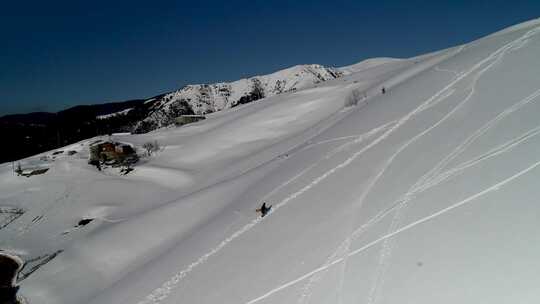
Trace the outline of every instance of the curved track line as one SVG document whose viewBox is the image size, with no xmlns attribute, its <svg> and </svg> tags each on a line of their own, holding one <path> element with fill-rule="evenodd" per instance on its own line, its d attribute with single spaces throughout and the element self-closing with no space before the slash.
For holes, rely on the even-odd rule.
<svg viewBox="0 0 540 304">
<path fill-rule="evenodd" d="M 531 36 L 537 32 L 540 27 L 529 31 L 524 35 L 498 49 L 487 57 L 477 63 L 470 69 L 459 76 L 412 111 L 408 113 L 396 122 L 397 123 L 379 137 L 365 147 L 355 153 L 344 161 L 315 179 L 309 184 L 289 196 L 274 206 L 272 213 L 277 211 L 281 207 L 285 205 L 290 201 L 296 198 L 332 175 L 340 169 L 348 166 L 359 156 L 385 139 L 391 134 L 414 116 L 423 111 L 431 103 L 436 100 L 458 82 L 492 59 L 497 57 L 500 53 L 504 53 L 507 49 L 512 47 L 515 43 Z M 197 260 L 165 282 L 159 287 L 154 290 L 143 300 L 138 304 L 158 303 L 167 298 L 174 287 L 191 271 L 219 251 L 229 243 L 249 230 L 262 221 L 262 218 L 257 218 L 224 240 L 216 247 L 202 256 Z M 328 268 L 323 266 L 306 277 Z M 354 255 L 358 251 L 354 251 L 346 256 Z M 377 181 L 376 177 L 371 184 Z M 368 186 L 367 193 L 370 190 Z"/>
<path fill-rule="evenodd" d="M 229 243 L 251 229 L 264 219 L 262 218 L 256 218 L 224 240 L 215 247 L 182 270 L 177 273 L 159 287 L 155 289 L 141 301 L 137 302 L 140 304 L 159 303 L 163 300 L 168 297 L 174 287 L 194 269 L 198 266 L 206 262 L 206 260 L 221 250 Z M 343 163 L 322 174 L 310 183 L 273 206 L 271 213 L 275 212 L 279 209 L 284 206 L 290 201 L 296 198 L 334 173 L 340 168 L 344 166 Z M 333 155 L 341 150 L 342 145 L 332 151 L 327 155 L 278 187 L 281 188 L 295 180 L 310 170 L 321 162 L 329 158 L 329 155 Z M 359 143 L 369 138 L 384 129 L 387 124 L 366 132 L 359 137 L 353 142 Z M 275 192 L 275 189 L 264 197 L 266 198 Z M 351 159 L 349 163 L 353 161 Z"/>
<path fill-rule="evenodd" d="M 540 89 L 539 89 L 515 104 L 509 107 L 486 123 L 481 128 L 474 132 L 460 144 L 448 155 L 444 158 L 433 168 L 424 175 L 417 183 L 416 187 L 420 187 L 431 179 L 434 179 L 444 168 L 447 165 L 464 151 L 480 137 L 495 126 L 499 122 L 507 116 L 520 109 L 534 100 L 540 95 Z"/>
<path fill-rule="evenodd" d="M 502 57 L 507 51 L 512 49 L 515 43 L 519 43 L 522 39 L 527 38 L 536 33 L 539 28 L 535 28 L 519 38 L 503 46 L 476 64 L 466 72 L 460 74 L 456 74 L 456 78 L 445 87 L 427 100 L 422 104 L 399 121 L 398 124 L 381 136 L 381 140 L 403 124 L 411 117 L 417 113 L 421 112 L 437 104 L 453 93 L 451 87 L 483 65 L 493 59 L 495 60 L 485 68 L 479 71 L 475 78 L 471 91 L 467 97 L 442 119 L 443 121 L 472 96 L 474 92 L 474 86 L 481 75 L 495 64 L 499 62 Z M 387 162 L 387 164 L 372 181 L 364 193 L 360 198 L 360 202 L 362 202 L 370 191 L 373 186 L 388 166 L 398 154 L 411 143 L 421 136 L 428 132 L 440 123 L 440 121 L 434 125 L 416 136 L 412 140 L 401 147 Z M 343 242 L 347 242 L 349 238 L 358 236 L 363 231 L 369 227 L 364 225 L 354 232 Z M 408 199 L 406 199 L 397 205 L 384 213 L 385 215 L 392 211 L 397 207 L 399 212 L 400 207 L 407 203 Z M 399 218 L 394 218 L 393 223 L 399 220 Z"/>
<path fill-rule="evenodd" d="M 413 143 L 439 126 L 458 111 L 461 107 L 467 103 L 474 94 L 476 85 L 481 76 L 492 67 L 501 61 L 506 52 L 501 52 L 495 59 L 484 68 L 479 71 L 474 77 L 471 85 L 471 89 L 468 95 L 440 119 L 437 122 L 415 136 L 399 148 L 387 161 L 383 168 L 376 177 L 373 187 L 398 155 L 406 149 Z M 392 252 L 393 244 L 390 239 L 386 239 L 382 247 L 373 285 L 370 291 L 368 299 L 368 304 L 376 303 L 384 282 L 384 277 L 389 265 Z M 394 231 L 398 226 L 405 211 L 411 195 L 411 189 L 409 189 L 403 197 L 403 201 L 398 206 L 389 228 L 388 232 Z M 372 190 L 371 186 L 368 190 Z M 365 199 L 366 195 L 361 199 Z M 445 98 L 450 95 L 447 94 Z"/>
<path fill-rule="evenodd" d="M 379 243 L 385 240 L 393 237 L 414 227 L 429 221 L 450 211 L 466 204 L 482 196 L 494 191 L 498 190 L 505 185 L 522 176 L 540 166 L 540 161 L 537 161 L 527 168 L 477 193 L 462 200 L 423 218 L 402 227 L 371 242 L 349 253 L 348 257 L 357 255 Z M 247 302 L 244 304 L 252 304 L 264 299 L 305 279 L 344 261 L 344 257 L 333 261 L 328 265 L 324 265 L 302 275 L 279 286 L 254 299 Z"/>
</svg>

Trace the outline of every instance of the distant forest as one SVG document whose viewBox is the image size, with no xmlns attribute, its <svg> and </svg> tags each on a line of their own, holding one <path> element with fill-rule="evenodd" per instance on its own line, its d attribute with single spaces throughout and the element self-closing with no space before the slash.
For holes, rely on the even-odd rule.
<svg viewBox="0 0 540 304">
<path fill-rule="evenodd" d="M 7 115 L 0 118 L 0 126 L 3 142 L 0 152 L 0 163 L 14 161 L 46 151 L 51 150 L 91 137 L 118 132 L 127 132 L 132 130 L 138 122 L 145 118 L 152 103 L 144 103 L 144 100 L 131 100 L 122 102 L 93 105 L 76 106 L 56 113 L 40 112 L 25 114 Z M 129 108 L 133 108 L 125 115 L 119 115 L 104 119 L 96 119 L 96 116 L 118 112 Z"/>
</svg>

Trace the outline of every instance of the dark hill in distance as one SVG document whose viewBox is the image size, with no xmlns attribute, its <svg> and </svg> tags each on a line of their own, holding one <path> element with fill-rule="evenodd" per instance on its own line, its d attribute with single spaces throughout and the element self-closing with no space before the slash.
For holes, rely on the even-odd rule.
<svg viewBox="0 0 540 304">
<path fill-rule="evenodd" d="M 116 132 L 129 131 L 135 123 L 146 117 L 148 110 L 152 103 L 144 103 L 145 99 L 138 99 L 119 102 L 91 105 L 80 105 L 63 110 L 56 113 L 42 112 L 37 112 L 25 114 L 16 114 L 0 117 L 0 126 L 4 140 L 4 149 L 0 149 L 0 163 L 13 161 L 70 144 L 91 137 Z M 96 119 L 97 116 L 115 113 L 129 108 L 133 109 L 126 115 L 111 116 L 105 119 Z"/>
</svg>

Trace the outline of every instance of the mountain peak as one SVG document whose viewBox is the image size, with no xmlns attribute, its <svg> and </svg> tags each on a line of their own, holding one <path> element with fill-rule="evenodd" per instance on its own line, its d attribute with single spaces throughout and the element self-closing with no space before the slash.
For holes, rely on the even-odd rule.
<svg viewBox="0 0 540 304">
<path fill-rule="evenodd" d="M 265 75 L 259 75 L 230 82 L 221 82 L 209 84 L 193 84 L 187 85 L 175 91 L 164 94 L 152 99 L 154 103 L 151 113 L 138 128 L 138 132 L 145 132 L 151 129 L 165 126 L 171 124 L 176 116 L 181 115 L 184 111 L 199 114 L 206 114 L 230 108 L 264 98 L 287 92 L 291 92 L 312 86 L 323 81 L 334 79 L 342 76 L 343 72 L 338 69 L 323 66 L 319 64 L 297 65 Z"/>
</svg>

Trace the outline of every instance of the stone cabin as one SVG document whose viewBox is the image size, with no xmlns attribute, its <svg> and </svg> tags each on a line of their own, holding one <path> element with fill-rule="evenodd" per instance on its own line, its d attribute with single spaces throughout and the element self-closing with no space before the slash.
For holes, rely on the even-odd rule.
<svg viewBox="0 0 540 304">
<path fill-rule="evenodd" d="M 115 142 L 104 142 L 100 143 L 94 144 L 90 146 L 90 162 L 100 161 L 103 162 L 111 161 L 115 161 L 119 162 L 129 157 L 136 156 L 136 152 L 131 145 Z"/>
</svg>

